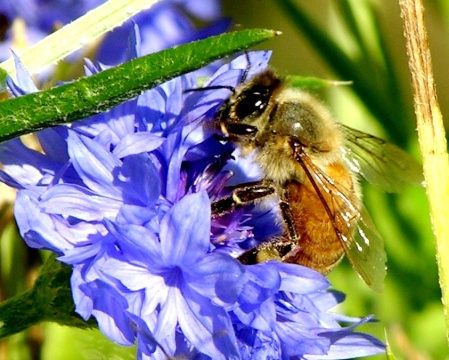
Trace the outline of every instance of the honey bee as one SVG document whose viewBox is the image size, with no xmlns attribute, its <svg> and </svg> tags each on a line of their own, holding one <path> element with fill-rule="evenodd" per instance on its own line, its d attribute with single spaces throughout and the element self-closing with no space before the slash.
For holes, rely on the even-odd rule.
<svg viewBox="0 0 449 360">
<path fill-rule="evenodd" d="M 328 274 L 346 254 L 352 266 L 366 283 L 376 291 L 381 291 L 386 273 L 386 258 L 381 237 L 372 223 L 362 203 L 359 182 L 359 175 L 387 191 L 396 191 L 406 182 L 421 182 L 421 171 L 418 165 L 401 149 L 381 139 L 337 123 L 323 104 L 311 95 L 298 89 L 289 88 L 287 82 L 268 69 L 258 74 L 232 91 L 231 95 L 219 109 L 215 117 L 214 125 L 228 141 L 233 142 L 245 156 L 255 151 L 255 159 L 264 174 L 262 181 L 240 185 L 234 189 L 231 195 L 211 203 L 213 216 L 218 217 L 238 207 L 275 194 L 278 198 L 284 226 L 283 234 L 243 253 L 238 259 L 245 264 L 253 264 L 272 259 L 278 259 L 284 262 L 299 264 L 312 268 L 323 274 Z"/>
</svg>

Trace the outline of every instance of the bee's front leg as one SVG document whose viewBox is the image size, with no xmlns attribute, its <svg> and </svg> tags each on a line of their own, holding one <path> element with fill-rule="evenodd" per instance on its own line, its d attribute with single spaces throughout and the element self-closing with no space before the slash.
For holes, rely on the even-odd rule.
<svg viewBox="0 0 449 360">
<path fill-rule="evenodd" d="M 276 193 L 276 188 L 273 183 L 263 180 L 261 181 L 241 184 L 233 188 L 231 195 L 225 197 L 215 201 L 211 205 L 213 219 L 224 215 L 230 213 L 240 206 L 247 205 L 259 199 L 261 199 Z"/>
</svg>

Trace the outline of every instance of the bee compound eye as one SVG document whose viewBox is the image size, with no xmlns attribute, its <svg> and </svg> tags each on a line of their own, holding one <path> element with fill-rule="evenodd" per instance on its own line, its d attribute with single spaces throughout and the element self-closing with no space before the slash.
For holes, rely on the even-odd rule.
<svg viewBox="0 0 449 360">
<path fill-rule="evenodd" d="M 270 91 L 268 88 L 259 86 L 261 87 L 256 87 L 244 92 L 241 97 L 238 101 L 235 108 L 235 113 L 238 118 L 242 120 L 249 116 L 258 116 L 263 113 L 263 112 L 267 106 L 270 96 Z"/>
<path fill-rule="evenodd" d="M 226 128 L 229 135 L 240 136 L 247 136 L 254 135 L 258 131 L 256 127 L 250 125 L 237 123 L 232 123 L 234 124 L 227 124 Z"/>
</svg>

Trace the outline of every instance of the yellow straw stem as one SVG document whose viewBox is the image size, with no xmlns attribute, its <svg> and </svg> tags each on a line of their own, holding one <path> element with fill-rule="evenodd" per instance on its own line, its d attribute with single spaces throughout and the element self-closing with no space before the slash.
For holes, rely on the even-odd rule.
<svg viewBox="0 0 449 360">
<path fill-rule="evenodd" d="M 430 207 L 430 213 L 436 245 L 436 255 L 439 272 L 439 280 L 442 293 L 442 301 L 444 308 L 447 334 L 449 327 L 449 314 L 448 310 L 449 300 L 449 172 L 449 160 L 447 150 L 447 145 L 442 117 L 436 94 L 426 30 L 424 19 L 424 10 L 421 0 L 400 0 L 401 16 L 404 22 L 404 31 L 414 94 L 414 103 L 419 141 L 423 159 L 423 168 L 427 194 Z"/>
</svg>

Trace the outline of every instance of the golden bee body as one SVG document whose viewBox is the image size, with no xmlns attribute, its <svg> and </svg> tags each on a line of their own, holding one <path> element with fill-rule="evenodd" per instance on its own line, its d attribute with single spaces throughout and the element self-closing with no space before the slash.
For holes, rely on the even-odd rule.
<svg viewBox="0 0 449 360">
<path fill-rule="evenodd" d="M 412 165 L 410 160 L 402 150 L 380 139 L 337 123 L 323 104 L 311 95 L 302 91 L 288 88 L 285 81 L 279 78 L 272 70 L 268 69 L 239 86 L 218 111 L 214 124 L 228 140 L 234 142 L 244 155 L 255 152 L 255 159 L 265 177 L 256 187 L 242 185 L 242 190 L 233 192 L 233 203 L 242 205 L 252 199 L 257 200 L 257 194 L 277 194 L 282 214 L 284 229 L 284 234 L 246 252 L 238 258 L 244 263 L 250 264 L 272 259 L 304 265 L 326 274 L 334 268 L 345 254 L 360 276 L 374 289 L 380 290 L 386 273 L 386 259 L 382 240 L 364 211 L 358 180 L 359 172 L 390 191 L 394 186 L 394 182 L 401 182 L 403 177 L 420 177 L 419 167 Z M 364 172 L 357 167 L 370 166 L 371 156 L 374 160 L 374 170 Z M 392 152 L 393 160 L 385 155 Z"/>
<path fill-rule="evenodd" d="M 342 258 L 344 254 L 343 245 L 338 235 L 351 239 L 356 226 L 356 212 L 352 213 L 353 221 L 344 221 L 336 220 L 336 225 L 331 222 L 328 214 L 322 203 L 323 199 L 332 207 L 331 211 L 336 214 L 347 210 L 345 204 L 336 202 L 334 196 L 321 189 L 322 199 L 318 196 L 315 189 L 310 182 L 302 184 L 293 181 L 286 184 L 285 197 L 290 206 L 293 216 L 293 220 L 298 236 L 298 250 L 284 256 L 282 260 L 287 262 L 300 264 L 314 269 L 324 274 L 329 273 Z M 326 167 L 326 172 L 338 183 L 346 182 L 350 190 L 353 185 L 353 180 L 347 170 L 340 164 L 334 164 Z M 347 198 L 355 204 L 360 201 L 354 192 L 347 191 Z"/>
</svg>

